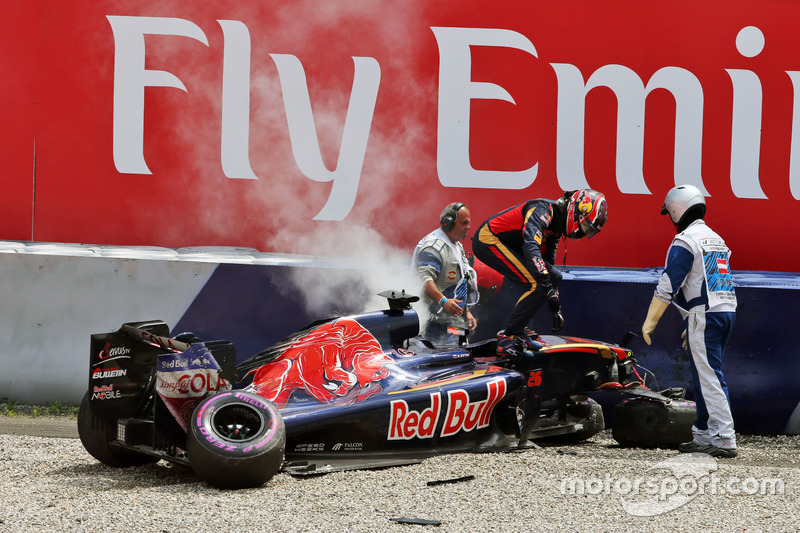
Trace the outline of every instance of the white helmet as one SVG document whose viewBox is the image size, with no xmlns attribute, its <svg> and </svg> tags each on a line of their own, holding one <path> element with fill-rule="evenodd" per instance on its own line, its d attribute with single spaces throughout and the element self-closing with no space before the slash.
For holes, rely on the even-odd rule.
<svg viewBox="0 0 800 533">
<path fill-rule="evenodd" d="M 689 185 L 681 185 L 673 188 L 668 192 L 661 210 L 661 215 L 669 215 L 672 221 L 675 225 L 679 225 L 684 216 L 689 209 L 695 206 L 703 206 L 694 210 L 699 212 L 701 219 L 705 214 L 706 205 L 703 194 L 697 186 Z"/>
</svg>

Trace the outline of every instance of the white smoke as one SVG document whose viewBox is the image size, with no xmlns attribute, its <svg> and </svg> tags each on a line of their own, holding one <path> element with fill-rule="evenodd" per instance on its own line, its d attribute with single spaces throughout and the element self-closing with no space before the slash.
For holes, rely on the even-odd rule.
<svg viewBox="0 0 800 533">
<path fill-rule="evenodd" d="M 303 294 L 311 314 L 334 308 L 343 312 L 386 307 L 376 293 L 390 288 L 419 292 L 407 267 L 414 244 L 392 242 L 393 227 L 404 228 L 411 221 L 430 220 L 433 230 L 442 206 L 426 205 L 422 194 L 419 213 L 394 211 L 393 200 L 420 176 L 435 175 L 435 159 L 428 146 L 432 117 L 424 110 L 433 108 L 436 97 L 433 80 L 428 87 L 411 81 L 423 45 L 419 36 L 431 31 L 411 17 L 419 9 L 387 0 L 348 0 L 281 2 L 243 1 L 213 11 L 213 16 L 188 10 L 169 14 L 195 22 L 208 37 L 209 47 L 181 37 L 148 37 L 148 68 L 167 70 L 186 82 L 187 94 L 160 88 L 147 92 L 146 103 L 167 97 L 174 122 L 146 112 L 147 124 L 163 122 L 147 141 L 146 157 L 153 160 L 153 189 L 178 183 L 184 186 L 182 202 L 191 204 L 208 242 L 185 242 L 185 222 L 163 225 L 159 237 L 169 245 L 188 246 L 224 245 L 254 247 L 261 251 L 315 255 L 344 268 L 316 269 L 295 268 L 293 289 Z M 304 64 L 320 149 L 326 166 L 332 171 L 336 166 L 353 78 L 353 56 L 374 56 L 381 66 L 381 84 L 354 207 L 345 220 L 336 222 L 313 221 L 330 196 L 331 183 L 317 183 L 302 175 L 294 161 L 278 72 L 269 54 L 293 54 Z M 242 21 L 247 26 L 251 40 L 249 154 L 256 181 L 225 178 L 219 162 L 223 34 L 215 19 Z M 163 10 L 157 2 L 137 4 L 135 16 L 162 16 Z M 180 153 L 178 168 L 158 166 L 159 156 Z M 120 14 L 134 16 L 128 2 L 118 2 Z"/>
<path fill-rule="evenodd" d="M 335 228 L 329 227 L 312 235 L 299 236 L 287 233 L 283 237 L 294 240 L 297 246 L 314 248 L 329 268 L 295 268 L 291 270 L 291 278 L 294 286 L 287 289 L 303 296 L 307 310 L 313 315 L 345 314 L 385 308 L 388 302 L 377 294 L 386 290 L 404 290 L 408 293 L 419 295 L 419 282 L 410 268 L 411 251 L 387 244 L 375 229 L 348 223 L 339 223 Z"/>
</svg>

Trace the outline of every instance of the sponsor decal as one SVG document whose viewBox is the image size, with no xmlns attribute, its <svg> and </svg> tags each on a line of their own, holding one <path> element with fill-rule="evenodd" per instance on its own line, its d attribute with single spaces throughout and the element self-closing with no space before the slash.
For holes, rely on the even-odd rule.
<svg viewBox="0 0 800 533">
<path fill-rule="evenodd" d="M 228 443 L 222 441 L 205 427 L 199 425 L 198 430 L 203 436 L 206 441 L 217 448 L 224 450 L 228 452 L 236 452 L 237 450 L 236 445 Z"/>
<path fill-rule="evenodd" d="M 337 443 L 330 449 L 333 451 L 361 451 L 363 448 L 363 443 L 359 442 L 351 443 L 346 442 L 344 443 Z"/>
<path fill-rule="evenodd" d="M 190 346 L 185 352 L 177 353 L 160 354 L 157 358 L 157 379 L 156 390 L 172 414 L 184 430 L 188 430 L 188 424 L 194 409 L 202 397 L 210 393 L 231 389 L 231 384 L 220 375 L 220 368 L 208 349 L 201 342 Z M 251 403 L 247 397 L 240 398 Z"/>
<path fill-rule="evenodd" d="M 725 299 L 734 300 L 733 292 L 735 291 L 729 263 L 729 256 L 727 248 L 716 239 L 701 241 L 707 283 L 709 291 L 715 293 L 715 297 Z M 726 292 L 732 293 L 725 296 Z"/>
<path fill-rule="evenodd" d="M 325 450 L 325 443 L 303 443 L 301 444 L 297 444 L 294 449 L 295 452 L 321 452 Z"/>
<path fill-rule="evenodd" d="M 430 406 L 420 411 L 413 411 L 405 400 L 395 400 L 390 403 L 390 420 L 387 440 L 409 440 L 415 438 L 423 439 L 435 437 L 437 429 L 441 437 L 453 436 L 460 432 L 468 432 L 488 426 L 493 409 L 506 394 L 507 386 L 504 377 L 487 383 L 487 397 L 483 400 L 472 401 L 467 391 L 463 389 L 447 391 L 447 408 L 443 413 L 441 392 L 430 393 Z M 442 417 L 442 424 L 438 423 Z"/>
<path fill-rule="evenodd" d="M 103 379 L 107 379 L 120 377 L 124 377 L 127 373 L 127 369 L 116 368 L 108 369 L 104 369 L 96 368 L 92 373 L 92 380 Z"/>
<path fill-rule="evenodd" d="M 441 396 L 439 392 L 430 394 L 431 406 L 420 412 L 410 410 L 408 404 L 403 400 L 395 400 L 390 403 L 390 409 L 391 415 L 390 420 L 388 440 L 409 440 L 416 437 L 421 439 L 433 437 L 440 416 Z"/>
<path fill-rule="evenodd" d="M 540 273 L 545 275 L 549 273 L 548 272 L 545 261 L 541 258 L 533 257 L 532 260 L 537 269 Z"/>
<path fill-rule="evenodd" d="M 455 280 L 457 277 L 457 272 L 454 270 L 450 270 L 452 271 L 448 271 L 447 275 L 447 279 L 451 281 Z"/>
<path fill-rule="evenodd" d="M 101 386 L 97 386 L 93 387 L 92 400 L 108 400 L 117 399 L 121 397 L 121 391 L 115 390 L 113 385 L 105 385 Z"/>
<path fill-rule="evenodd" d="M 260 399 L 254 398 L 252 396 L 243 394 L 237 391 L 234 395 L 239 400 L 259 408 L 264 409 L 268 409 L 268 404 Z"/>
<path fill-rule="evenodd" d="M 178 377 L 177 381 L 161 380 L 158 384 L 158 392 L 163 395 L 174 396 L 190 395 L 192 396 L 203 395 L 208 392 L 215 392 L 219 390 L 227 390 L 229 384 L 225 379 L 221 377 L 215 372 L 199 372 L 192 374 L 184 374 Z"/>
<path fill-rule="evenodd" d="M 92 366 L 97 366 L 105 362 L 117 359 L 130 359 L 131 348 L 126 346 L 114 347 L 108 342 L 98 354 L 99 362 Z"/>
</svg>

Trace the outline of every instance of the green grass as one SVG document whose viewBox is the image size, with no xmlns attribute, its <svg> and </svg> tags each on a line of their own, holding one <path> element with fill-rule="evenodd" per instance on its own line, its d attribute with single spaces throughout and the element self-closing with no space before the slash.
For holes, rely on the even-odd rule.
<svg viewBox="0 0 800 533">
<path fill-rule="evenodd" d="M 60 402 L 46 403 L 43 405 L 31 405 L 21 404 L 11 401 L 0 403 L 0 416 L 7 417 L 55 417 L 53 416 L 77 418 L 78 406 L 74 405 L 64 404 Z"/>
</svg>

